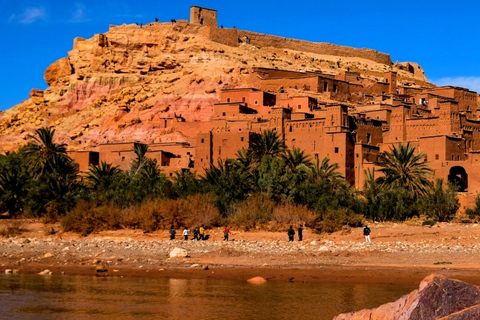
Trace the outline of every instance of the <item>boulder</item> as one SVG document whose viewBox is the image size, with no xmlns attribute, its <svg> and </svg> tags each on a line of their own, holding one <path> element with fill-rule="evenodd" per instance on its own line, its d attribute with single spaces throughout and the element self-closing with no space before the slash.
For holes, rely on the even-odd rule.
<svg viewBox="0 0 480 320">
<path fill-rule="evenodd" d="M 247 280 L 247 282 L 254 284 L 262 284 L 266 282 L 267 280 L 265 278 L 258 276 L 256 277 L 254 277 Z"/>
<path fill-rule="evenodd" d="M 188 251 L 182 248 L 175 248 L 169 253 L 170 258 L 181 257 L 188 257 Z"/>
<path fill-rule="evenodd" d="M 54 84 L 61 78 L 73 74 L 73 69 L 70 63 L 70 61 L 68 57 L 64 57 L 51 64 L 45 71 L 44 78 L 48 85 L 50 86 Z"/>
<path fill-rule="evenodd" d="M 355 312 L 341 314 L 335 317 L 334 320 L 358 320 L 362 319 L 379 320 L 432 320 L 436 319 L 447 320 L 464 320 L 479 319 L 480 311 L 480 288 L 476 286 L 457 280 L 451 280 L 442 275 L 434 274 L 425 278 L 420 284 L 419 289 L 408 294 L 393 302 L 385 304 L 375 309 L 366 309 Z"/>
<path fill-rule="evenodd" d="M 35 105 L 39 105 L 43 103 L 44 103 L 44 91 L 37 89 L 32 89 L 29 95 L 32 101 Z"/>
</svg>

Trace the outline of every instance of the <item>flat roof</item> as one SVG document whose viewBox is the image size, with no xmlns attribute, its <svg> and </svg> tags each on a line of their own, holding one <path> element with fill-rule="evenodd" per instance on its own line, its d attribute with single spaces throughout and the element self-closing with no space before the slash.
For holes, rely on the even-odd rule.
<svg viewBox="0 0 480 320">
<path fill-rule="evenodd" d="M 213 11 L 218 11 L 216 9 L 212 9 L 204 7 L 198 6 L 192 6 L 189 8 L 197 8 Z"/>
</svg>

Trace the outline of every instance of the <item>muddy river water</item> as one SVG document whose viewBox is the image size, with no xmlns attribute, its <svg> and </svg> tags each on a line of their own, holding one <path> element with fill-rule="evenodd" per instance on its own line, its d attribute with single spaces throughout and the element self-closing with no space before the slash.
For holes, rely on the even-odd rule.
<svg viewBox="0 0 480 320">
<path fill-rule="evenodd" d="M 243 281 L 149 278 L 66 276 L 57 275 L 45 276 L 29 274 L 0 275 L 0 319 L 186 319 L 229 319 L 331 319 L 338 313 L 373 307 L 396 299 L 416 288 L 411 286 L 324 283 L 268 282 L 262 285 L 254 285 Z"/>
</svg>

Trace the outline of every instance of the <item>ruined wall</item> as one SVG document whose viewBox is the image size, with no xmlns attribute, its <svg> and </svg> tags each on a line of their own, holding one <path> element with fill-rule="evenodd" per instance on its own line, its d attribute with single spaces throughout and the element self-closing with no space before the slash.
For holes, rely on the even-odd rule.
<svg viewBox="0 0 480 320">
<path fill-rule="evenodd" d="M 196 6 L 192 6 L 190 9 L 190 22 L 194 24 L 206 25 L 207 26 L 213 27 L 217 27 L 217 11 L 215 10 L 205 8 Z"/>
<path fill-rule="evenodd" d="M 229 29 L 217 28 L 211 30 L 211 40 L 230 46 L 236 46 L 245 41 L 246 37 L 249 39 L 248 44 L 260 47 L 272 47 L 313 53 L 325 55 L 331 55 L 343 57 L 356 57 L 366 59 L 383 64 L 392 65 L 390 55 L 370 49 L 363 48 L 361 49 L 327 43 L 318 43 L 286 38 L 272 35 L 263 34 L 235 29 Z"/>
</svg>

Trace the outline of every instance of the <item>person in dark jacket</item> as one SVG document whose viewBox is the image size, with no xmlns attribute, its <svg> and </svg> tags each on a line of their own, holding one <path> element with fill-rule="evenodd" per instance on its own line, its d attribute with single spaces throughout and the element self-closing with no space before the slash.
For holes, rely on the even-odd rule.
<svg viewBox="0 0 480 320">
<path fill-rule="evenodd" d="M 366 242 L 371 242 L 370 239 L 370 235 L 371 231 L 369 227 L 366 225 L 363 232 L 365 237 Z"/>
<path fill-rule="evenodd" d="M 298 241 L 302 241 L 303 239 L 303 226 L 301 223 L 298 229 Z"/>
<path fill-rule="evenodd" d="M 174 240 L 175 238 L 176 231 L 175 230 L 173 225 L 172 225 L 169 231 L 170 235 L 170 240 Z"/>
<path fill-rule="evenodd" d="M 198 240 L 196 241 L 200 240 L 199 235 L 199 228 L 197 227 L 196 226 L 193 232 L 193 236 L 192 240 Z"/>
<path fill-rule="evenodd" d="M 294 240 L 295 232 L 292 225 L 291 227 L 290 225 L 290 227 L 287 233 L 288 234 L 289 242 L 293 242 Z"/>
</svg>

